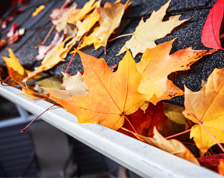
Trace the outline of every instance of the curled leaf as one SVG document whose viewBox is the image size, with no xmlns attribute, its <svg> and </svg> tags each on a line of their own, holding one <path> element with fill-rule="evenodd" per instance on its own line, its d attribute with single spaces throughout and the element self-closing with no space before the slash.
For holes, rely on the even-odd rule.
<svg viewBox="0 0 224 178">
<path fill-rule="evenodd" d="M 143 141 L 149 144 L 159 148 L 167 152 L 182 158 L 199 165 L 198 161 L 197 160 L 193 154 L 180 142 L 177 140 L 173 139 L 167 140 L 154 128 L 154 135 L 151 139 L 151 137 L 146 137 L 132 132 L 136 137 L 142 141 Z"/>
<path fill-rule="evenodd" d="M 99 2 L 100 4 L 100 1 L 94 2 L 97 0 L 90 0 L 89 2 L 85 3 L 85 4 L 82 9 L 73 9 L 69 15 L 67 22 L 72 24 L 76 24 L 76 22 L 84 19 L 84 17 L 96 7 Z"/>
<path fill-rule="evenodd" d="M 121 21 L 121 19 L 123 15 L 125 10 L 131 3 L 128 2 L 125 4 L 120 3 L 120 1 L 116 1 L 115 3 L 106 2 L 104 6 L 105 7 L 100 7 L 96 8 L 97 11 L 100 16 L 99 23 L 100 26 L 95 28 L 93 32 L 88 36 L 85 38 L 83 44 L 81 45 L 81 49 L 82 48 L 93 43 L 96 50 L 97 49 L 102 46 L 106 46 L 108 40 L 110 36 L 119 25 Z M 91 41 L 88 40 L 91 39 Z"/>
<path fill-rule="evenodd" d="M 41 66 L 35 68 L 35 70 L 28 74 L 28 77 L 27 77 L 22 81 L 25 82 L 29 79 L 42 72 L 48 70 L 52 68 L 57 64 L 62 61 L 64 61 L 64 59 L 67 55 L 70 50 L 76 42 L 77 40 L 76 38 L 70 39 L 72 38 L 68 38 L 53 48 L 45 57 L 41 64 Z M 67 41 L 70 40 L 69 42 Z"/>
<path fill-rule="evenodd" d="M 202 30 L 202 33 L 201 40 L 204 46 L 211 48 L 224 50 L 224 49 L 221 44 L 220 37 L 220 33 L 221 25 L 223 20 L 224 6 L 224 0 L 218 0 L 214 5 L 210 11 L 207 17 L 206 21 Z"/>
<path fill-rule="evenodd" d="M 63 16 L 64 13 L 70 9 L 74 8 L 75 6 L 75 9 L 77 5 L 74 1 L 70 7 L 69 5 L 71 1 L 72 0 L 66 0 L 62 7 L 59 9 L 58 8 L 54 9 L 50 15 L 51 20 L 56 20 Z"/>
<path fill-rule="evenodd" d="M 12 50 L 13 49 L 8 49 L 9 53 L 9 57 L 2 57 L 6 64 L 8 71 L 8 72 L 11 77 L 16 83 L 16 84 L 18 83 L 22 83 L 22 81 L 26 76 L 27 78 L 27 76 L 30 71 L 29 71 L 25 69 L 24 68 L 20 63 L 18 58 L 15 55 Z"/>
<path fill-rule="evenodd" d="M 67 99 L 74 96 L 85 96 L 88 92 L 88 88 L 84 81 L 83 82 L 82 75 L 78 72 L 76 75 L 72 76 L 68 75 L 70 74 L 63 73 L 64 77 L 62 87 L 63 85 L 64 89 L 60 89 L 56 90 L 56 89 L 47 88 L 43 87 L 43 89 L 47 90 L 51 95 L 57 98 L 63 99 Z"/>
<path fill-rule="evenodd" d="M 99 21 L 100 16 L 99 15 L 97 11 L 95 9 L 91 14 L 86 17 L 82 22 L 80 21 L 77 22 L 76 25 L 78 29 L 77 36 L 79 37 L 83 36 L 86 32 L 90 31 L 90 30 L 94 25 L 97 21 Z"/>
<path fill-rule="evenodd" d="M 38 54 L 35 58 L 36 60 L 40 60 L 44 59 L 44 58 L 54 47 L 58 45 L 63 41 L 64 37 L 64 36 L 63 34 L 60 38 L 59 33 L 56 33 L 54 37 L 54 38 L 49 46 L 46 46 L 40 43 L 38 47 Z"/>
</svg>

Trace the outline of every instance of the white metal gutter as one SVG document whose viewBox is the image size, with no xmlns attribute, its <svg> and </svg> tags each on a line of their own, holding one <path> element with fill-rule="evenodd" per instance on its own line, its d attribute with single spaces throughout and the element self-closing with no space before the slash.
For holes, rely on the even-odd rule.
<svg viewBox="0 0 224 178">
<path fill-rule="evenodd" d="M 175 156 L 154 147 L 132 138 L 110 129 L 100 125 L 86 124 L 78 124 L 75 116 L 58 107 L 55 107 L 43 114 L 41 118 L 52 125 L 96 150 L 134 172 L 144 177 L 173 178 L 189 177 L 194 178 L 221 178 L 222 176 L 216 173 Z M 20 95 L 24 92 L 12 87 L 0 85 L 0 95 L 13 102 L 21 106 L 25 109 L 36 115 L 38 115 L 52 105 L 51 103 L 41 100 L 33 100 L 28 98 L 24 95 Z"/>
</svg>

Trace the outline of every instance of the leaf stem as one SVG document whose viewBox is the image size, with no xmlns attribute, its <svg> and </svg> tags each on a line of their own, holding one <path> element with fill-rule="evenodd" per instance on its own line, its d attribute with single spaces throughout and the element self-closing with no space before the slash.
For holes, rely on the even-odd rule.
<svg viewBox="0 0 224 178">
<path fill-rule="evenodd" d="M 168 139 L 181 135 L 187 133 L 191 131 L 191 129 L 187 129 L 189 130 L 186 130 L 182 132 L 175 134 L 164 138 Z"/>
<path fill-rule="evenodd" d="M 224 152 L 224 148 L 223 147 L 215 137 L 207 130 L 204 126 L 197 118 L 194 114 L 190 113 L 189 113 L 186 115 L 192 116 L 196 121 L 209 135 L 217 144 L 222 151 L 223 152 Z"/>
<path fill-rule="evenodd" d="M 107 54 L 107 46 L 108 45 L 104 46 L 104 54 Z"/>
<path fill-rule="evenodd" d="M 137 134 L 137 132 L 130 120 L 125 116 L 124 115 L 125 118 L 128 122 L 131 127 L 136 134 Z"/>
<path fill-rule="evenodd" d="M 108 41 L 109 42 L 111 42 L 117 39 L 124 37 L 133 35 L 133 33 L 129 33 L 131 34 L 126 34 L 120 35 Z"/>
<path fill-rule="evenodd" d="M 73 60 L 73 59 L 75 56 L 77 52 L 76 50 L 73 54 L 72 58 L 71 58 L 69 63 L 64 73 L 67 73 L 68 70 Z M 82 38 L 77 47 L 77 50 L 79 48 L 84 39 L 84 38 L 88 33 L 87 31 L 84 36 Z"/>
<path fill-rule="evenodd" d="M 51 33 L 55 27 L 55 25 L 53 25 L 46 36 L 42 43 L 42 45 L 46 42 Z"/>
<path fill-rule="evenodd" d="M 12 77 L 10 75 L 1 82 L 5 83 Z"/>
<path fill-rule="evenodd" d="M 31 121 L 26 127 L 21 130 L 21 132 L 22 132 L 26 131 L 29 126 L 41 116 L 47 111 L 54 107 L 56 104 L 55 104 L 51 106 L 44 111 Z"/>
</svg>

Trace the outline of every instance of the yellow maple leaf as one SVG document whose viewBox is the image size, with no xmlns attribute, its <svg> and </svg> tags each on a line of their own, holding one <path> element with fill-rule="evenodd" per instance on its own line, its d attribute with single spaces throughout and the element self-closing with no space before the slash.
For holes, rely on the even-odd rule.
<svg viewBox="0 0 224 178">
<path fill-rule="evenodd" d="M 153 11 L 149 19 L 147 19 L 145 23 L 142 18 L 140 22 L 132 36 L 130 40 L 127 41 L 118 54 L 118 55 L 124 52 L 125 52 L 126 48 L 130 49 L 134 57 L 139 53 L 143 53 L 146 49 L 147 48 L 152 48 L 156 46 L 156 45 L 155 41 L 165 36 L 170 33 L 176 27 L 188 20 L 188 19 L 183 20 L 179 20 L 180 16 L 181 15 L 178 15 L 170 17 L 170 19 L 166 21 L 162 21 L 166 13 L 166 11 L 168 7 L 171 0 L 169 0 L 165 5 L 161 7 L 161 9 L 157 11 Z"/>
<path fill-rule="evenodd" d="M 137 65 L 137 68 L 140 73 L 142 73 L 142 77 L 140 85 L 138 91 L 146 96 L 146 101 L 153 102 L 151 103 L 155 104 L 159 101 L 163 100 L 170 99 L 176 96 L 183 95 L 183 91 L 181 89 L 174 85 L 172 81 L 167 78 L 170 73 L 178 71 L 186 70 L 190 69 L 190 65 L 192 64 L 204 56 L 212 53 L 217 50 L 206 51 L 208 50 L 194 50 L 191 48 L 186 48 L 169 55 L 171 48 L 172 48 L 173 40 L 161 44 L 151 49 L 148 48 L 144 53 L 141 60 Z"/>
<path fill-rule="evenodd" d="M 102 46 L 106 46 L 108 40 L 110 36 L 119 25 L 121 21 L 121 19 L 123 15 L 125 10 L 131 3 L 127 2 L 126 4 L 122 4 L 121 5 L 120 0 L 119 0 L 114 3 L 106 2 L 103 8 L 101 7 L 96 8 L 96 9 L 100 16 L 99 23 L 100 26 L 93 30 L 95 31 L 85 38 L 84 37 L 84 41 L 80 48 L 82 48 L 88 45 L 93 44 L 94 44 L 95 49 L 97 49 Z M 91 41 L 91 44 L 88 40 L 90 39 L 95 39 Z"/>
<path fill-rule="evenodd" d="M 9 55 L 9 57 L 2 57 L 5 62 L 7 66 L 8 67 L 14 70 L 15 72 L 16 70 L 18 74 L 23 75 L 24 75 L 25 71 L 24 67 L 20 64 L 19 60 L 15 55 L 12 50 L 13 49 L 8 49 Z"/>
<path fill-rule="evenodd" d="M 9 74 L 14 81 L 17 82 L 21 83 L 24 78 L 27 77 L 27 76 L 30 71 L 29 71 L 25 69 L 24 68 L 20 63 L 18 58 L 15 55 L 12 50 L 13 49 L 8 49 L 9 55 L 9 57 L 6 57 L 2 56 L 2 57 L 6 64 L 8 71 Z"/>
<path fill-rule="evenodd" d="M 192 122 L 197 123 L 197 122 L 193 116 L 194 115 L 202 124 L 220 143 L 224 143 L 224 104 L 223 100 L 224 96 L 224 69 L 215 69 L 209 77 L 207 82 L 201 90 L 197 92 L 193 92 L 185 87 L 185 102 L 184 104 L 186 109 L 183 113 L 185 117 L 191 120 Z M 212 145 L 216 144 L 215 140 L 211 137 L 209 135 L 199 124 L 195 124 L 191 129 L 190 137 L 194 139 L 196 145 L 200 150 L 203 155 Z"/>
<path fill-rule="evenodd" d="M 100 4 L 101 1 L 94 2 L 97 0 L 90 0 L 89 2 L 85 3 L 85 4 L 82 9 L 73 9 L 69 15 L 67 21 L 67 22 L 72 24 L 76 24 L 76 22 L 81 20 L 85 18 L 85 16 L 95 8 L 96 8 L 96 6 Z"/>
<path fill-rule="evenodd" d="M 95 9 L 91 14 L 86 17 L 82 22 L 80 21 L 77 22 L 76 25 L 78 29 L 77 35 L 78 37 L 82 37 L 86 32 L 90 31 L 90 30 L 94 25 L 97 21 L 99 21 L 100 16 L 99 15 L 97 11 Z"/>
<path fill-rule="evenodd" d="M 55 100 L 61 105 L 69 112 L 77 116 L 79 123 L 100 123 L 100 124 L 116 130 L 122 126 L 124 122 L 125 116 L 133 113 L 137 110 L 142 101 L 141 94 L 137 90 L 141 78 L 141 74 L 137 71 L 135 62 L 129 51 L 120 63 L 116 72 L 112 72 L 106 63 L 104 59 L 98 59 L 91 56 L 83 53 L 79 51 L 84 69 L 83 81 L 88 85 L 89 91 L 87 95 L 78 97 L 76 96 L 67 99 L 63 99 L 57 98 L 52 95 L 50 96 Z"/>
<path fill-rule="evenodd" d="M 72 12 L 72 11 L 76 10 L 76 7 L 77 5 L 74 1 L 70 8 L 66 9 L 66 11 L 62 14 L 61 15 L 59 18 L 53 19 L 52 18 L 52 23 L 57 27 L 55 27 L 58 32 L 62 32 L 60 31 L 64 30 L 64 33 L 69 35 L 73 35 L 74 32 L 73 31 L 69 24 L 67 22 L 68 18 Z"/>
<path fill-rule="evenodd" d="M 62 61 L 64 61 L 64 59 L 67 55 L 70 50 L 76 42 L 77 40 L 78 39 L 74 38 L 70 41 L 67 44 L 65 43 L 72 38 L 68 38 L 62 42 L 58 45 L 56 46 L 46 55 L 41 64 L 41 66 L 35 68 L 35 70 L 28 74 L 28 77 L 27 77 L 22 81 L 25 82 L 29 79 L 42 72 L 48 70 L 52 68 L 57 64 Z M 64 45 L 66 44 L 66 46 Z"/>
</svg>

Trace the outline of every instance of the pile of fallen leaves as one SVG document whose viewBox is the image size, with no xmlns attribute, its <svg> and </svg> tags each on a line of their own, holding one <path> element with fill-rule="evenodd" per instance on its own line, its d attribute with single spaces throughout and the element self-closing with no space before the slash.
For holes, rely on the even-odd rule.
<svg viewBox="0 0 224 178">
<path fill-rule="evenodd" d="M 176 52 L 170 55 L 174 39 L 170 41 L 156 45 L 155 41 L 171 33 L 175 28 L 188 20 L 179 20 L 180 15 L 170 17 L 167 21 L 163 20 L 170 2 L 169 1 L 157 11 L 152 13 L 146 21 L 141 20 L 135 31 L 131 34 L 132 38 L 116 53 L 120 54 L 126 52 L 118 67 L 114 66 L 108 67 L 104 59 L 99 59 L 81 52 L 82 48 L 92 45 L 97 49 L 101 47 L 106 47 L 111 35 L 120 24 L 125 11 L 132 3 L 128 1 L 123 5 L 119 0 L 113 3 L 107 2 L 101 7 L 101 1 L 89 0 L 82 9 L 77 9 L 74 1 L 71 5 L 70 0 L 66 0 L 62 7 L 53 11 L 50 16 L 53 26 L 56 30 L 55 37 L 49 46 L 45 46 L 43 41 L 39 46 L 39 53 L 36 59 L 42 61 L 40 66 L 36 67 L 34 71 L 28 71 L 21 65 L 11 49 L 9 49 L 9 57 L 3 57 L 7 67 L 9 76 L 3 82 L 13 86 L 20 85 L 21 89 L 34 98 L 41 98 L 58 104 L 77 117 L 79 123 L 87 123 L 100 124 L 133 137 L 197 164 L 201 164 L 210 168 L 215 165 L 213 169 L 223 175 L 224 169 L 224 153 L 212 154 L 211 146 L 217 145 L 223 153 L 224 149 L 221 143 L 224 143 L 224 105 L 223 101 L 224 91 L 224 69 L 215 69 L 199 92 L 193 92 L 187 88 L 183 91 L 168 79 L 168 75 L 177 71 L 189 70 L 191 65 L 206 55 L 210 55 L 219 49 L 223 50 L 220 40 L 220 30 L 223 18 L 224 6 L 224 0 L 218 0 L 210 11 L 202 32 L 202 41 L 205 46 L 214 49 L 208 50 L 194 50 L 190 47 Z M 63 62 L 67 54 L 80 55 L 84 71 L 71 75 L 67 74 L 67 68 L 63 75 L 63 82 L 55 81 L 55 85 L 48 86 L 40 81 L 33 84 L 33 82 L 44 76 L 44 72 L 52 68 L 60 62 Z M 184 94 L 184 108 L 163 102 Z M 197 147 L 202 157 L 197 159 L 192 151 Z M 141 61 L 136 63 L 133 57 L 142 53 Z M 34 17 L 44 8 L 43 4 L 33 13 Z M 46 93 L 39 93 L 36 86 L 40 86 Z M 203 157 L 206 153 L 211 155 Z M 60 31 L 64 32 L 60 37 Z M 123 36 L 117 36 L 114 40 Z"/>
</svg>

